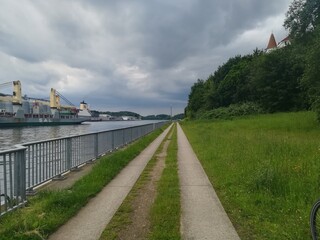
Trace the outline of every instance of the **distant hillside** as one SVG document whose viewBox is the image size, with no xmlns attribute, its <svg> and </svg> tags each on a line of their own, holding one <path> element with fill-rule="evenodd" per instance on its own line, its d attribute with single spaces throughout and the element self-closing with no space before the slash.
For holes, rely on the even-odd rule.
<svg viewBox="0 0 320 240">
<path fill-rule="evenodd" d="M 161 115 L 150 115 L 142 117 L 142 120 L 170 120 L 172 116 L 164 114 L 159 114 Z M 178 114 L 172 117 L 172 121 L 173 120 L 183 119 L 184 118 L 184 114 L 182 113 L 180 114 Z"/>
<path fill-rule="evenodd" d="M 150 115 L 142 117 L 142 120 L 169 120 L 171 119 L 170 115 L 162 114 L 158 115 Z"/>
<path fill-rule="evenodd" d="M 140 114 L 128 111 L 124 111 L 114 112 L 107 111 L 103 112 L 100 112 L 100 114 L 107 114 L 111 116 L 119 117 L 124 116 L 132 116 L 138 118 L 138 119 L 142 117 L 141 116 Z"/>
<path fill-rule="evenodd" d="M 139 114 L 134 112 L 126 111 L 113 112 L 107 111 L 101 111 L 98 113 L 103 114 L 107 114 L 111 116 L 117 117 L 126 116 L 132 116 L 138 118 L 136 119 L 149 120 L 169 120 L 171 119 L 170 115 L 164 114 L 154 115 L 142 116 Z M 183 119 L 185 114 L 181 113 L 172 117 L 173 120 Z"/>
<path fill-rule="evenodd" d="M 181 114 L 178 114 L 172 117 L 172 120 L 177 120 L 184 119 L 185 116 L 184 113 L 179 113 Z"/>
</svg>

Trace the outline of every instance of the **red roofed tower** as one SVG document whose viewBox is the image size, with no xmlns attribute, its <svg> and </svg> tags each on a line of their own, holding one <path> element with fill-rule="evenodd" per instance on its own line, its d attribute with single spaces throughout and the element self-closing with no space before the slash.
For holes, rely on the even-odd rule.
<svg viewBox="0 0 320 240">
<path fill-rule="evenodd" d="M 266 52 L 269 52 L 277 48 L 277 44 L 274 36 L 273 33 L 272 33 L 269 40 L 266 50 Z"/>
</svg>

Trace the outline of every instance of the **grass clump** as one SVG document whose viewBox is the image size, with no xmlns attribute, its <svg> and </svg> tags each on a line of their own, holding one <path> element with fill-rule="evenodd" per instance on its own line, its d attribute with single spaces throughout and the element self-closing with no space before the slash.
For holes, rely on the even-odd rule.
<svg viewBox="0 0 320 240">
<path fill-rule="evenodd" d="M 165 164 L 166 165 L 161 178 L 158 184 L 157 191 L 157 196 L 153 206 L 151 210 L 151 231 L 149 235 L 149 239 L 161 240 L 162 239 L 168 239 L 172 240 L 177 239 L 181 239 L 180 232 L 180 216 L 181 212 L 180 199 L 180 192 L 178 171 L 177 156 L 177 143 L 176 124 L 174 130 L 171 141 L 168 147 L 167 155 Z"/>
<path fill-rule="evenodd" d="M 309 214 L 312 205 L 320 195 L 319 171 L 320 167 L 320 147 L 319 143 L 320 127 L 316 121 L 315 114 L 311 112 L 300 112 L 296 113 L 283 113 L 255 116 L 229 121 L 210 122 L 206 121 L 183 122 L 183 128 L 227 212 L 242 239 L 309 239 Z"/>
<path fill-rule="evenodd" d="M 159 129 L 133 143 L 126 148 L 118 151 L 108 156 L 102 157 L 93 168 L 91 172 L 78 181 L 69 189 L 57 191 L 47 191 L 39 192 L 36 196 L 29 198 L 27 206 L 18 210 L 7 214 L 0 219 L 0 239 L 17 239 L 21 240 L 30 239 L 45 239 L 79 211 L 89 200 L 101 191 L 103 187 L 113 179 L 121 170 L 125 166 L 155 139 L 163 130 Z"/>
</svg>

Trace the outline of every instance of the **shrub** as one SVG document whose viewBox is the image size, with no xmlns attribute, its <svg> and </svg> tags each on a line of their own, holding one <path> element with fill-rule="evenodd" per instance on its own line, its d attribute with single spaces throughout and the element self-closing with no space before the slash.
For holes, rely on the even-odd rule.
<svg viewBox="0 0 320 240">
<path fill-rule="evenodd" d="M 200 112 L 197 114 L 196 118 L 201 119 L 225 119 L 223 120 L 231 119 L 242 116 L 257 114 L 265 112 L 263 110 L 258 104 L 250 102 L 245 102 L 247 103 L 229 105 L 231 106 L 227 107 L 223 107 L 211 110 L 210 111 Z"/>
</svg>

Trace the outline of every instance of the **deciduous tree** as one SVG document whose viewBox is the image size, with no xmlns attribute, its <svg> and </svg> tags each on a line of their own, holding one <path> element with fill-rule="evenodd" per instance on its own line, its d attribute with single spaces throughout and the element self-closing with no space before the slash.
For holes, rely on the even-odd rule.
<svg viewBox="0 0 320 240">
<path fill-rule="evenodd" d="M 307 33 L 313 31 L 319 23 L 320 7 L 320 0 L 294 0 L 291 4 L 286 14 L 286 18 L 284 23 L 284 27 L 289 30 L 291 37 L 295 38 L 299 38 L 303 37 Z"/>
</svg>

